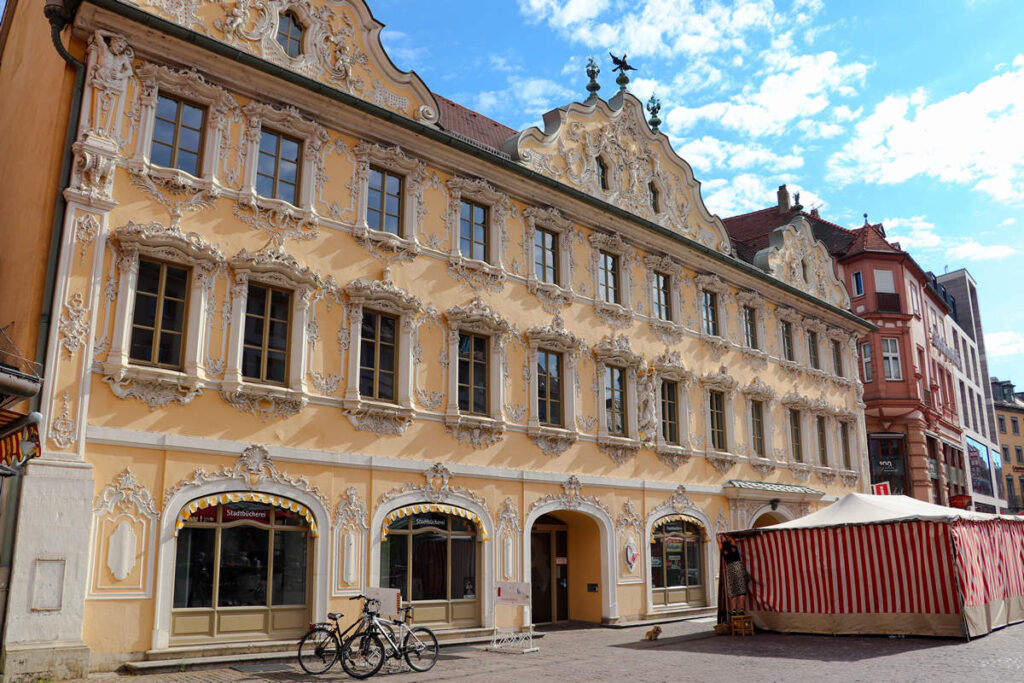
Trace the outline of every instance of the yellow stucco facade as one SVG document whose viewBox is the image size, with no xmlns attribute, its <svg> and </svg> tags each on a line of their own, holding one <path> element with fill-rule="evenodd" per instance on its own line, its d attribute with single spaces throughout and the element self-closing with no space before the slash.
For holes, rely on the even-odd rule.
<svg viewBox="0 0 1024 683">
<path fill-rule="evenodd" d="M 436 98 L 415 74 L 398 72 L 381 49 L 378 25 L 362 1 L 258 0 L 244 4 L 141 2 L 136 7 L 110 1 L 81 4 L 71 31 L 72 52 L 85 56 L 87 75 L 55 285 L 55 309 L 43 396 L 43 453 L 26 472 L 15 570 L 36 572 L 11 602 L 6 661 L 45 662 L 40 614 L 58 615 L 68 658 L 101 670 L 156 649 L 291 638 L 330 611 L 352 611 L 348 597 L 392 580 L 411 587 L 418 620 L 443 628 L 525 628 L 531 611 L 494 603 L 497 581 L 545 583 L 548 617 L 610 622 L 680 615 L 716 603 L 716 532 L 791 518 L 865 485 L 865 451 L 855 341 L 868 327 L 854 316 L 829 260 L 810 259 L 807 224 L 789 226 L 762 269 L 736 258 L 721 221 L 707 211 L 690 167 L 644 119 L 642 104 L 629 93 L 567 105 L 493 150 L 446 126 Z M 143 280 L 160 267 L 186 272 L 180 317 L 167 313 L 168 279 L 154 296 L 181 338 L 174 363 L 139 361 Z M 153 162 L 161 96 L 204 112 L 195 174 Z M 229 536 L 247 525 L 274 538 L 267 555 L 248 549 L 245 572 L 270 571 L 263 604 L 225 604 Z M 260 291 L 280 291 L 280 374 L 268 379 L 271 352 L 263 346 L 264 379 L 253 378 L 251 328 Z M 298 143 L 296 195 L 290 200 L 261 195 L 265 132 Z M 400 532 L 382 538 L 388 515 L 418 504 L 412 524 L 451 524 L 434 535 L 448 550 L 408 550 L 411 566 L 381 558 L 398 553 Z M 368 314 L 394 321 L 390 397 L 368 395 L 359 377 L 381 378 L 381 337 L 367 331 Z M 397 234 L 369 226 L 375 173 L 402 180 L 394 199 Z M 460 393 L 466 335 L 481 337 L 480 403 L 467 410 Z M 215 536 L 221 604 L 214 604 L 188 571 L 209 560 L 187 549 Z M 465 206 L 484 209 L 482 258 L 466 250 L 462 217 Z M 819 367 L 784 360 L 782 322 L 798 344 L 821 343 Z M 289 56 L 276 39 L 282 15 L 302 27 L 297 56 Z M 12 256 L 37 264 L 45 242 L 12 237 Z M 540 234 L 552 237 L 550 279 L 534 263 Z M 53 608 L 37 591 L 38 576 L 60 585 L 62 602 Z M 542 385 L 541 353 L 559 359 L 559 383 Z M 286 526 L 301 528 L 301 549 L 288 556 Z M 60 165 L 53 151 L 19 183 Z M 32 321 L 42 296 L 32 290 L 22 316 Z M 544 399 L 557 399 L 558 416 L 540 411 Z M 443 569 L 445 597 L 429 592 Z M 289 594 L 287 610 L 268 596 Z"/>
</svg>

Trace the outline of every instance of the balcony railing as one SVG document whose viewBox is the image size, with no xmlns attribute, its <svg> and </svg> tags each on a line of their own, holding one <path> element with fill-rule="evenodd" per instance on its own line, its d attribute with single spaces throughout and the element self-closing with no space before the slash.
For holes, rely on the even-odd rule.
<svg viewBox="0 0 1024 683">
<path fill-rule="evenodd" d="M 27 360 L 11 339 L 7 332 L 13 323 L 6 328 L 0 328 L 0 409 L 34 396 L 38 391 L 42 382 L 41 377 L 42 368 L 40 364 Z"/>
<path fill-rule="evenodd" d="M 876 292 L 876 307 L 878 312 L 889 312 L 898 313 L 902 312 L 900 301 L 900 295 L 897 293 L 890 293 Z"/>
</svg>

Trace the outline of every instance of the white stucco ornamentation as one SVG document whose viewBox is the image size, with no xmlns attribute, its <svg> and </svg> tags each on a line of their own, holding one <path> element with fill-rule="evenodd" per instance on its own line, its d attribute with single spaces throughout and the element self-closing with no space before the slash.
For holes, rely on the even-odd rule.
<svg viewBox="0 0 1024 683">
<path fill-rule="evenodd" d="M 813 231 L 807 219 L 798 215 L 788 224 L 774 230 L 769 236 L 770 246 L 758 252 L 754 258 L 754 264 L 785 283 L 845 310 L 850 308 L 850 297 L 843 282 L 836 276 L 833 261 L 825 245 L 814 238 Z"/>
<path fill-rule="evenodd" d="M 708 518 L 703 510 L 693 503 L 687 494 L 684 486 L 680 484 L 666 501 L 653 508 L 647 516 L 647 522 L 648 526 L 662 517 L 671 514 L 681 514 L 691 516 L 700 521 Z"/>
<path fill-rule="evenodd" d="M 89 311 L 85 304 L 85 300 L 81 292 L 76 292 L 64 305 L 64 309 L 58 324 L 61 345 L 68 354 L 69 358 L 74 356 L 76 352 L 86 345 L 90 327 L 87 315 Z"/>
<path fill-rule="evenodd" d="M 599 509 L 610 518 L 610 509 L 595 496 L 585 496 L 581 494 L 582 484 L 576 475 L 571 475 L 562 485 L 563 493 L 558 495 L 549 494 L 533 502 L 530 508 L 531 512 L 540 507 L 555 503 L 555 509 L 576 510 L 586 505 Z"/>
<path fill-rule="evenodd" d="M 363 563 L 361 548 L 365 545 L 366 535 L 369 529 L 367 506 L 360 498 L 356 487 L 349 487 L 336 507 L 333 522 L 335 528 L 334 535 L 335 553 L 335 577 L 333 593 L 335 596 L 354 592 L 359 589 Z"/>
<path fill-rule="evenodd" d="M 117 526 L 115 531 L 108 540 L 107 567 L 117 581 L 124 581 L 135 567 L 137 538 L 128 520 L 123 520 Z"/>
<path fill-rule="evenodd" d="M 424 185 L 427 177 L 425 164 L 421 161 L 411 158 L 398 146 L 385 146 L 362 141 L 354 150 L 358 161 L 356 166 L 357 218 L 352 230 L 353 238 L 374 256 L 388 263 L 404 263 L 412 260 L 421 252 L 417 236 L 422 229 L 422 220 L 426 212 L 423 197 Z M 399 175 L 402 180 L 399 234 L 373 229 L 367 223 L 368 192 L 371 165 Z"/>
<path fill-rule="evenodd" d="M 130 469 L 125 469 L 96 496 L 93 508 L 94 527 L 99 541 L 95 548 L 91 594 L 97 597 L 143 596 L 150 590 L 156 522 L 160 515 L 149 490 L 139 482 Z M 141 561 L 144 570 L 132 581 L 127 581 Z M 109 573 L 109 578 L 98 570 L 105 568 Z M 105 544 L 106 548 L 105 555 L 100 553 Z"/>
<path fill-rule="evenodd" d="M 504 261 L 508 238 L 506 223 L 509 218 L 518 215 L 507 194 L 498 190 L 485 180 L 455 177 L 446 182 L 450 200 L 444 217 L 447 225 L 449 236 L 448 263 L 450 275 L 460 281 L 464 282 L 474 289 L 501 290 L 505 284 L 506 276 Z M 463 199 L 487 207 L 487 253 L 483 260 L 468 257 L 462 254 L 460 244 L 460 231 L 461 209 Z"/>
<path fill-rule="evenodd" d="M 643 532 L 643 523 L 631 500 L 627 499 L 623 504 L 622 509 L 616 520 L 616 531 L 621 533 L 631 527 L 639 537 Z"/>
<path fill-rule="evenodd" d="M 461 487 L 450 487 L 451 471 L 441 463 L 436 463 L 424 472 L 426 483 L 419 485 L 409 483 L 379 495 L 376 505 L 381 506 L 405 494 L 414 493 L 421 495 L 423 499 L 433 503 L 443 503 L 454 497 L 460 497 L 468 499 L 486 510 L 487 506 L 486 501 L 474 491 Z"/>
</svg>

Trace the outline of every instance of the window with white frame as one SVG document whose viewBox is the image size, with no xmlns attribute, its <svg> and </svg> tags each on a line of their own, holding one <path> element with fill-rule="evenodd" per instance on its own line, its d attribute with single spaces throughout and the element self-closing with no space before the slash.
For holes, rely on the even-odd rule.
<svg viewBox="0 0 1024 683">
<path fill-rule="evenodd" d="M 449 264 L 449 271 L 458 278 L 465 279 L 492 287 L 500 287 L 504 281 L 502 258 L 504 246 L 503 239 L 506 221 L 512 210 L 508 195 L 497 190 L 486 181 L 459 177 L 454 177 L 447 182 L 451 202 L 448 213 L 451 240 Z"/>
<path fill-rule="evenodd" d="M 537 377 L 538 422 L 543 426 L 560 427 L 565 426 L 564 415 L 564 390 L 563 353 L 542 348 L 537 351 L 537 361 L 536 365 Z"/>
<path fill-rule="evenodd" d="M 706 375 L 700 379 L 704 389 L 706 440 L 708 450 L 734 453 L 735 437 L 731 426 L 734 422 L 734 395 L 738 382 L 723 371 Z"/>
<path fill-rule="evenodd" d="M 673 321 L 671 286 L 672 280 L 670 275 L 656 270 L 653 274 L 652 293 L 652 316 L 661 320 L 670 322 Z"/>
<path fill-rule="evenodd" d="M 725 396 L 724 392 L 715 390 L 708 391 L 709 409 L 709 430 L 711 447 L 722 452 L 728 450 L 726 415 L 725 404 Z"/>
<path fill-rule="evenodd" d="M 608 165 L 602 157 L 598 156 L 595 160 L 596 164 L 596 171 L 598 188 L 603 191 L 608 191 L 610 188 L 610 184 L 609 169 Z"/>
<path fill-rule="evenodd" d="M 763 400 L 755 399 L 750 400 L 750 418 L 752 442 L 751 440 L 753 454 L 762 458 L 767 457 L 766 443 L 765 438 L 765 404 Z"/>
<path fill-rule="evenodd" d="M 812 330 L 808 330 L 806 335 L 808 350 L 808 362 L 811 368 L 816 369 L 820 369 L 819 341 L 817 332 Z"/>
<path fill-rule="evenodd" d="M 615 365 L 606 365 L 604 369 L 604 401 L 605 423 L 608 433 L 617 436 L 627 436 L 627 427 L 626 418 L 628 411 L 626 392 L 626 369 Z"/>
<path fill-rule="evenodd" d="M 902 380 L 902 369 L 900 356 L 898 339 L 882 337 L 881 342 L 882 356 L 884 376 L 887 381 L 898 381 Z"/>
<path fill-rule="evenodd" d="M 601 393 L 601 403 L 598 418 L 598 446 L 618 463 L 639 450 L 638 430 L 637 395 L 637 369 L 641 361 L 640 357 L 632 352 L 625 337 L 606 338 L 594 345 L 593 352 L 596 373 Z"/>
<path fill-rule="evenodd" d="M 527 207 L 522 213 L 526 230 L 524 244 L 526 262 L 532 264 L 527 273 L 527 286 L 548 308 L 566 306 L 572 299 L 570 275 L 572 245 L 581 239 L 579 232 L 574 229 L 571 221 L 567 220 L 554 208 Z"/>
<path fill-rule="evenodd" d="M 285 54 L 293 59 L 299 57 L 302 53 L 302 43 L 304 31 L 303 27 L 294 13 L 289 11 L 281 14 L 279 18 L 276 36 L 276 41 L 281 47 Z"/>
<path fill-rule="evenodd" d="M 617 235 L 595 232 L 590 235 L 594 295 L 597 314 L 611 322 L 627 322 L 633 319 L 631 296 L 632 284 L 631 272 L 634 255 L 632 248 Z"/>
<path fill-rule="evenodd" d="M 852 456 L 850 438 L 850 426 L 848 422 L 843 421 L 839 423 L 840 431 L 839 435 L 843 461 L 843 468 L 846 470 L 852 470 Z"/>
<path fill-rule="evenodd" d="M 712 336 L 721 336 L 721 329 L 719 315 L 719 308 L 718 295 L 715 291 L 702 290 L 701 294 L 702 308 L 702 327 L 705 334 Z"/>
<path fill-rule="evenodd" d="M 679 465 L 683 456 L 689 453 L 689 384 L 693 376 L 683 365 L 679 353 L 672 351 L 666 351 L 653 360 L 651 370 L 654 374 L 659 402 L 660 430 L 657 431 L 655 449 L 661 459 L 675 468 Z M 644 438 L 648 439 L 653 435 L 643 434 Z"/>
<path fill-rule="evenodd" d="M 792 309 L 780 307 L 776 309 L 776 316 L 779 320 L 778 335 L 778 343 L 782 360 L 791 363 L 797 362 L 797 354 L 796 337 L 799 323 L 801 319 L 797 313 Z"/>
<path fill-rule="evenodd" d="M 292 109 L 279 109 L 270 105 L 253 102 L 242 108 L 248 119 L 248 130 L 258 130 L 259 134 L 246 138 L 247 149 L 244 184 L 246 188 L 246 203 L 253 204 L 265 209 L 284 209 L 295 206 L 304 211 L 311 210 L 315 183 L 311 181 L 323 168 L 323 149 L 328 137 L 326 130 L 318 124 L 303 117 Z"/>
<path fill-rule="evenodd" d="M 559 234 L 552 230 L 541 227 L 536 229 L 534 235 L 534 275 L 538 281 L 547 284 L 557 285 L 560 281 L 559 244 Z"/>
<path fill-rule="evenodd" d="M 832 339 L 831 342 L 833 366 L 834 374 L 838 377 L 845 377 L 845 371 L 842 344 L 840 340 Z"/>
<path fill-rule="evenodd" d="M 420 205 L 423 183 L 426 176 L 425 166 L 421 161 L 409 157 L 397 146 L 389 147 L 363 141 L 355 147 L 358 169 L 357 220 L 352 233 L 357 242 L 373 251 L 396 257 L 399 262 L 413 258 L 419 253 L 416 238 L 421 214 Z"/>
<path fill-rule="evenodd" d="M 748 348 L 756 349 L 760 348 L 759 341 L 757 311 L 753 307 L 747 306 L 743 306 L 743 316 L 744 342 Z"/>
<path fill-rule="evenodd" d="M 679 383 L 671 380 L 663 380 L 661 384 L 660 398 L 661 416 L 661 437 L 665 444 L 676 445 L 680 444 L 679 417 Z"/>
<path fill-rule="evenodd" d="M 198 106 L 183 98 L 175 97 L 167 93 L 158 93 L 157 98 L 150 153 L 150 162 L 164 167 L 178 169 L 196 177 L 201 176 L 202 140 L 205 127 L 206 107 Z"/>
<path fill-rule="evenodd" d="M 852 274 L 853 296 L 858 297 L 864 295 L 864 290 L 862 272 L 857 271 Z"/>
<path fill-rule="evenodd" d="M 872 348 L 869 342 L 865 342 L 861 344 L 861 361 L 862 379 L 864 383 L 869 383 L 873 381 Z"/>
<path fill-rule="evenodd" d="M 829 467 L 829 456 L 828 441 L 826 423 L 826 418 L 822 415 L 816 415 L 816 431 L 819 461 L 819 465 L 825 467 Z"/>
<path fill-rule="evenodd" d="M 578 358 L 585 348 L 583 341 L 562 327 L 560 318 L 556 317 L 554 324 L 534 327 L 527 330 L 528 360 L 532 370 L 529 374 L 529 404 L 528 435 L 547 455 L 557 455 L 565 451 L 578 437 L 576 426 L 576 395 L 573 389 L 576 379 Z"/>
<path fill-rule="evenodd" d="M 916 284 L 911 283 L 908 287 L 911 305 L 911 309 L 913 313 L 919 315 L 920 313 L 920 295 L 919 290 Z"/>
<path fill-rule="evenodd" d="M 243 337 L 242 364 L 242 377 L 252 381 L 284 385 L 287 381 L 292 295 L 291 290 L 255 282 L 250 282 L 247 290 Z"/>
<path fill-rule="evenodd" d="M 621 304 L 620 269 L 620 260 L 618 255 L 599 249 L 598 256 L 598 295 L 601 301 L 608 303 Z"/>
<path fill-rule="evenodd" d="M 802 414 L 800 410 L 792 408 L 789 411 L 789 425 L 791 456 L 793 461 L 799 463 L 804 462 L 803 447 L 803 439 Z"/>
<path fill-rule="evenodd" d="M 134 363 L 178 370 L 182 368 L 183 343 L 190 276 L 190 269 L 147 258 L 139 258 L 133 317 L 131 325 L 130 360 Z"/>
</svg>

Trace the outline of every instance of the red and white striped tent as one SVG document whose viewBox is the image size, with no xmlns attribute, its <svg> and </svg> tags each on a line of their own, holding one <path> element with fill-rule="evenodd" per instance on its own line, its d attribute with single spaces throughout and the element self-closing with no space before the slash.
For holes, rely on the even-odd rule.
<svg viewBox="0 0 1024 683">
<path fill-rule="evenodd" d="M 799 519 L 768 527 L 732 533 L 751 577 L 747 606 L 759 628 L 791 632 L 842 634 L 908 634 L 973 637 L 1024 619 L 1024 519 L 978 513 L 934 505 L 904 496 L 879 496 L 851 493 L 828 507 Z"/>
</svg>

